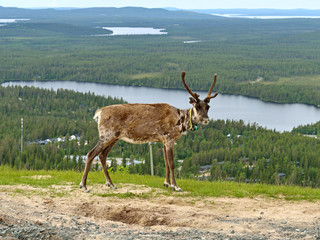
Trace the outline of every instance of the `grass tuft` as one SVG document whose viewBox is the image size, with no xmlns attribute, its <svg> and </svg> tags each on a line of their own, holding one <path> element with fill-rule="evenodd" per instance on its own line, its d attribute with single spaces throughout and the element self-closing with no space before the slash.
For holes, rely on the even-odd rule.
<svg viewBox="0 0 320 240">
<path fill-rule="evenodd" d="M 142 193 L 136 194 L 131 192 L 128 192 L 124 193 L 107 193 L 99 194 L 101 193 L 95 194 L 94 195 L 102 197 L 109 197 L 126 198 L 136 198 L 147 199 L 151 197 L 151 195 L 147 193 Z"/>
</svg>

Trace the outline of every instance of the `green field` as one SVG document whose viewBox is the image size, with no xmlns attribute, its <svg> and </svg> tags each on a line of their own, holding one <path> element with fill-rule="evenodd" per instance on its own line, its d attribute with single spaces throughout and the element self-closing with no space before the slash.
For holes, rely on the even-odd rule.
<svg viewBox="0 0 320 240">
<path fill-rule="evenodd" d="M 288 77 L 283 77 L 279 79 L 279 81 L 273 83 L 267 82 L 262 82 L 262 83 L 267 85 L 270 84 L 280 85 L 297 86 L 302 88 L 305 86 L 319 88 L 320 86 L 320 75 L 315 75 L 313 76 L 304 76 L 296 77 L 298 76 Z"/>
<path fill-rule="evenodd" d="M 196 197 L 220 197 L 224 196 L 231 197 L 250 197 L 248 198 L 258 197 L 277 198 L 291 200 L 307 200 L 309 201 L 320 200 L 320 189 L 315 189 L 290 186 L 275 186 L 263 184 L 250 184 L 230 182 L 221 181 L 215 182 L 207 182 L 184 179 L 180 179 L 177 183 L 186 192 L 180 193 L 173 192 L 169 189 L 163 193 L 159 194 L 187 197 L 189 196 Z M 72 185 L 72 188 L 77 188 L 81 179 L 82 173 L 74 171 L 45 171 L 43 170 L 37 171 L 17 170 L 4 166 L 0 166 L 0 185 L 28 185 L 34 187 L 49 188 L 53 185 Z M 122 172 L 110 173 L 110 175 L 116 185 L 127 183 L 149 187 L 156 189 L 166 189 L 163 186 L 163 178 L 160 177 L 146 176 Z M 88 189 L 93 188 L 95 184 L 105 184 L 105 179 L 102 171 L 90 171 L 88 179 Z M 117 197 L 151 197 L 151 195 L 137 195 L 130 193 L 121 194 Z M 99 196 L 117 196 L 117 194 L 112 195 L 111 193 Z"/>
</svg>

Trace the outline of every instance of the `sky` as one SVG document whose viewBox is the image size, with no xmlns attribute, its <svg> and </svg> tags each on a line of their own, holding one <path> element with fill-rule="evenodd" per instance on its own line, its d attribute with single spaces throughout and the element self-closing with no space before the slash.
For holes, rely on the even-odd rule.
<svg viewBox="0 0 320 240">
<path fill-rule="evenodd" d="M 89 7 L 120 7 L 131 6 L 151 8 L 156 8 L 173 7 L 183 9 L 216 9 L 223 8 L 227 9 L 234 8 L 247 8 L 251 9 L 260 8 L 289 9 L 295 9 L 299 8 L 310 9 L 320 9 L 320 0 L 195 0 L 124 0 L 0 0 L 0 6 L 7 7 L 36 8 L 76 7 L 84 8 Z"/>
</svg>

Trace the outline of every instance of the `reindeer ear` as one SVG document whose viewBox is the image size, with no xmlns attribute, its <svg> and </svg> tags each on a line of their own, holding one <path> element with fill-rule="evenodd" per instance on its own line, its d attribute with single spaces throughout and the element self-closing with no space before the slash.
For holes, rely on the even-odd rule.
<svg viewBox="0 0 320 240">
<path fill-rule="evenodd" d="M 188 98 L 191 100 L 188 102 L 192 104 L 197 102 L 196 101 L 193 97 L 192 97 Z"/>
</svg>

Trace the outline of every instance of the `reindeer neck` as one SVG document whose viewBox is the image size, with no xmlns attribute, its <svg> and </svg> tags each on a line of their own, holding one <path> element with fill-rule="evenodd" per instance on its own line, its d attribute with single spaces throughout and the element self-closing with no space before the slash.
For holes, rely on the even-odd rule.
<svg viewBox="0 0 320 240">
<path fill-rule="evenodd" d="M 193 130 L 191 131 L 197 130 L 197 124 L 194 120 L 194 112 L 193 108 L 188 108 L 190 109 L 180 110 L 180 118 L 179 122 L 181 127 L 181 132 L 186 132 L 188 130 Z"/>
</svg>

